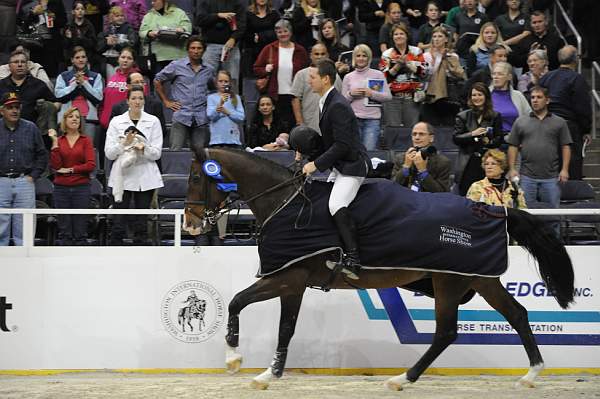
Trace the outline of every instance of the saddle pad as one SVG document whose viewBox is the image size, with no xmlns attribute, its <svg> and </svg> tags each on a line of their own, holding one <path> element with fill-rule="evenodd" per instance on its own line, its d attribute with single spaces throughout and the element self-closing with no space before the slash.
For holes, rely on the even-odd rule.
<svg viewBox="0 0 600 399">
<path fill-rule="evenodd" d="M 376 180 L 362 185 L 350 209 L 358 227 L 361 264 L 366 268 L 381 269 L 395 268 L 428 270 L 489 277 L 497 277 L 505 272 L 508 260 L 507 251 L 506 212 L 504 208 L 482 204 L 450 193 L 424 193 L 414 192 L 388 180 Z M 328 201 L 333 183 L 313 182 L 305 185 L 305 193 L 310 202 L 299 195 L 265 224 L 262 229 L 258 247 L 260 259 L 259 277 L 274 273 L 312 255 L 330 251 L 340 251 L 341 244 L 335 225 L 328 209 Z"/>
</svg>

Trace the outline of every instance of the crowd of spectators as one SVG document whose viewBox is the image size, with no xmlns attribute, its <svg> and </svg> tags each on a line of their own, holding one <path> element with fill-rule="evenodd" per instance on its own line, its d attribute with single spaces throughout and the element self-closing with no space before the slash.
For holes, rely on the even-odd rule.
<svg viewBox="0 0 600 399">
<path fill-rule="evenodd" d="M 179 8 L 176 0 L 74 0 L 66 6 L 61 0 L 0 1 L 0 36 L 6 64 L 0 66 L 0 95 L 3 103 L 0 125 L 0 207 L 31 206 L 32 179 L 48 174 L 55 186 L 54 207 L 84 208 L 90 197 L 90 174 L 106 159 L 112 161 L 108 186 L 112 189 L 114 208 L 149 208 L 155 190 L 163 185 L 158 164 L 163 146 L 173 150 L 221 145 L 258 150 L 288 150 L 288 134 L 295 125 L 306 125 L 319 131 L 319 96 L 309 89 L 310 69 L 321 58 L 333 59 L 338 73 L 334 87 L 347 99 L 358 119 L 361 141 L 368 150 L 380 149 L 385 129 L 411 129 L 412 144 L 394 159 L 393 180 L 416 191 L 451 191 L 454 182 L 455 192 L 477 201 L 523 207 L 538 201 L 557 206 L 555 187 L 548 191 L 549 182 L 583 178 L 582 151 L 590 139 L 590 89 L 575 67 L 578 55 L 548 22 L 551 2 L 530 0 L 288 0 L 275 4 L 270 0 L 199 0 L 193 10 Z M 84 217 L 59 217 L 59 239 L 71 243 L 85 243 Z M 456 166 L 435 147 L 434 138 L 443 139 L 436 130 L 443 126 L 455 129 L 449 140 L 459 148 Z M 0 215 L 0 245 L 7 245 L 11 236 L 11 217 Z M 130 220 L 135 241 L 144 242 L 143 218 L 135 217 Z M 504 177 L 517 173 L 517 153 L 523 173 L 523 191 Z M 118 227 L 112 231 L 111 243 L 120 245 L 126 231 Z M 20 244 L 20 227 L 12 223 L 13 244 Z"/>
</svg>

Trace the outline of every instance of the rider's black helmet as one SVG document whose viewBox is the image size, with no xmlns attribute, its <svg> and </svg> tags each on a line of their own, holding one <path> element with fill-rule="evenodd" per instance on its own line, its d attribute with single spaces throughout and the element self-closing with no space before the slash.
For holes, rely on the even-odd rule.
<svg viewBox="0 0 600 399">
<path fill-rule="evenodd" d="M 323 144 L 321 135 L 315 130 L 305 125 L 301 125 L 293 128 L 290 133 L 289 144 L 291 148 L 299 152 L 311 161 L 317 158 L 323 151 Z"/>
</svg>

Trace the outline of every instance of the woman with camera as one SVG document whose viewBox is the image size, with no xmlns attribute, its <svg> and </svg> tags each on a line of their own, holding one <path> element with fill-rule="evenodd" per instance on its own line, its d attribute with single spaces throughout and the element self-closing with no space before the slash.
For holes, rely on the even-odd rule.
<svg viewBox="0 0 600 399">
<path fill-rule="evenodd" d="M 244 110 L 241 99 L 238 95 L 233 92 L 231 84 L 231 76 L 229 72 L 225 70 L 220 70 L 217 74 L 217 92 L 208 96 L 207 101 L 207 116 L 210 122 L 210 137 L 209 146 L 226 146 L 239 147 L 242 145 L 239 124 L 243 123 L 245 116 Z"/>
<path fill-rule="evenodd" d="M 427 74 L 427 70 L 423 54 L 419 48 L 408 44 L 410 40 L 410 35 L 408 27 L 402 23 L 393 26 L 390 33 L 394 45 L 381 55 L 380 68 L 386 77 L 393 97 L 391 101 L 384 104 L 384 110 L 385 126 L 398 126 L 411 127 L 419 121 L 420 104 L 425 98 L 424 86 L 423 81 Z"/>
<path fill-rule="evenodd" d="M 139 31 L 139 36 L 143 43 L 148 43 L 148 52 L 155 54 L 157 63 L 156 72 L 163 68 L 172 61 L 186 56 L 185 41 L 191 35 L 192 29 L 191 21 L 184 11 L 180 8 L 166 0 L 152 0 L 152 7 L 143 18 Z"/>
<path fill-rule="evenodd" d="M 113 191 L 113 208 L 118 209 L 130 209 L 132 200 L 134 209 L 149 209 L 155 189 L 163 186 L 162 177 L 156 162 L 161 156 L 163 140 L 163 134 L 159 119 L 143 111 L 144 105 L 144 90 L 142 86 L 134 86 L 127 92 L 127 100 L 129 108 L 127 112 L 112 119 L 109 124 L 104 151 L 107 158 L 113 161 L 109 178 L 108 185 Z M 133 230 L 135 244 L 145 244 L 147 234 L 146 215 L 115 215 L 110 240 L 111 245 L 123 245 L 123 239 L 126 233 L 125 228 L 129 224 Z"/>
<path fill-rule="evenodd" d="M 507 157 L 505 153 L 497 149 L 491 149 L 486 151 L 482 158 L 482 167 L 485 173 L 485 177 L 481 180 L 474 182 L 470 187 L 467 193 L 467 198 L 477 202 L 482 202 L 491 205 L 503 206 L 515 208 L 527 208 L 524 196 L 524 192 L 517 186 L 517 184 L 507 180 L 505 176 L 508 170 L 508 166 Z"/>
<path fill-rule="evenodd" d="M 456 179 L 459 189 L 459 193 L 464 196 L 473 182 L 480 180 L 485 176 L 481 164 L 482 155 L 487 149 L 499 147 L 503 143 L 502 126 L 502 120 L 500 114 L 494 111 L 489 89 L 482 82 L 477 82 L 472 87 L 468 102 L 469 109 L 461 112 L 456 115 L 453 139 L 454 143 L 459 146 L 459 153 L 456 168 Z"/>
</svg>

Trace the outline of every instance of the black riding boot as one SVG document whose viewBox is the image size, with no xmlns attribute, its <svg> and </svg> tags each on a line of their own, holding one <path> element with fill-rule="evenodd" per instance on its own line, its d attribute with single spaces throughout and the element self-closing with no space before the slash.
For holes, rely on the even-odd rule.
<svg viewBox="0 0 600 399">
<path fill-rule="evenodd" d="M 345 253 L 344 260 L 344 268 L 357 275 L 361 268 L 358 247 L 358 234 L 356 225 L 347 207 L 343 207 L 336 212 L 333 218 L 339 233 Z"/>
</svg>

